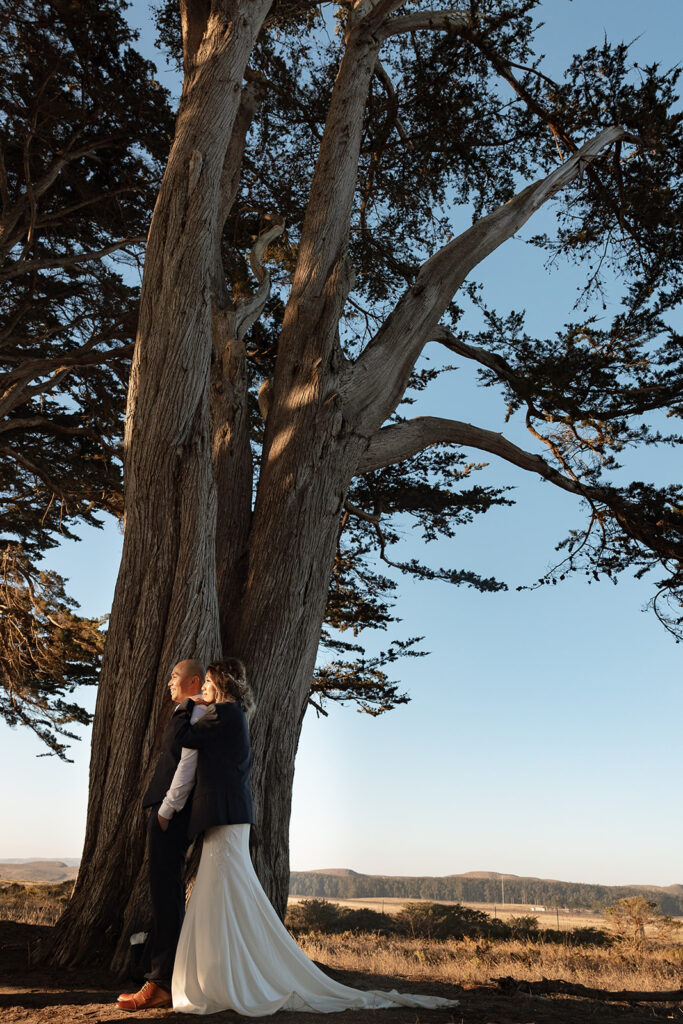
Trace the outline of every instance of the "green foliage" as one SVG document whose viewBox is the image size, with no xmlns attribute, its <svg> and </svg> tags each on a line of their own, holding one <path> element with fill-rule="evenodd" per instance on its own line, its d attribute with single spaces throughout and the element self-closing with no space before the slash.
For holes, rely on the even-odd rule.
<svg viewBox="0 0 683 1024">
<path fill-rule="evenodd" d="M 657 924 L 664 918 L 656 902 L 640 894 L 622 898 L 612 905 L 605 908 L 604 913 L 617 934 L 621 937 L 629 940 L 634 946 L 640 946 L 645 942 L 646 936 L 645 928 L 649 925 Z"/>
<path fill-rule="evenodd" d="M 138 265 L 172 125 L 166 96 L 154 80 L 154 67 L 131 48 L 133 38 L 116 3 L 0 0 L 3 85 L 0 94 L 0 140 L 2 147 L 2 232 L 0 236 L 0 366 L 4 387 L 0 457 L 0 506 L 3 531 L 36 555 L 55 543 L 55 535 L 67 535 L 77 519 L 97 526 L 97 510 L 121 513 L 120 437 L 130 355 L 136 327 L 138 289 L 123 281 Z M 97 256 L 111 247 L 109 258 Z"/>
<path fill-rule="evenodd" d="M 325 933 L 337 933 L 346 931 L 369 932 L 388 934 L 393 928 L 391 915 L 376 912 L 369 908 L 344 908 L 323 899 L 311 899 L 289 904 L 286 919 L 287 926 L 292 932 L 319 931 Z"/>
<path fill-rule="evenodd" d="M 7 547 L 0 554 L 0 677 L 4 684 L 0 691 L 0 714 L 9 725 L 23 724 L 32 729 L 53 753 L 66 761 L 66 747 L 61 738 L 79 739 L 68 727 L 70 723 L 89 724 L 91 717 L 78 703 L 62 699 L 79 685 L 91 685 L 96 682 L 104 641 L 100 628 L 104 620 L 81 617 L 74 613 L 75 603 L 65 595 L 63 579 L 56 573 L 35 573 L 29 560 L 20 548 Z"/>
<path fill-rule="evenodd" d="M 5 597 L 12 592 L 13 619 L 0 632 L 0 714 L 11 724 L 22 723 L 34 729 L 51 751 L 63 757 L 67 723 L 90 718 L 75 702 L 61 699 L 81 683 L 94 684 L 102 641 L 95 620 L 78 618 L 58 576 L 39 572 L 40 557 L 62 537 L 74 537 L 77 524 L 102 525 L 98 512 L 121 515 L 121 433 L 129 364 L 136 327 L 138 294 L 130 270 L 139 271 L 143 243 L 172 128 L 167 96 L 154 80 L 154 67 L 133 49 L 134 40 L 118 5 L 110 0 L 0 0 L 2 84 L 0 91 L 0 371 L 3 396 L 0 411 L 0 556 L 3 560 Z"/>
<path fill-rule="evenodd" d="M 510 916 L 505 923 L 515 937 L 538 937 L 539 931 L 539 925 L 538 918 L 532 915 L 520 915 L 518 916 Z"/>
<path fill-rule="evenodd" d="M 604 948 L 612 946 L 614 942 L 614 937 L 606 931 L 593 927 L 579 927 L 566 931 L 554 929 L 543 929 L 538 932 L 538 939 L 546 944 L 554 944 L 572 947 L 582 946 Z M 528 937 L 533 941 L 536 933 L 529 932 Z"/>
<path fill-rule="evenodd" d="M 458 905 L 449 905 L 434 903 L 408 903 L 394 917 L 394 928 L 397 932 L 416 938 L 435 939 L 458 938 L 483 934 L 483 926 L 493 926 L 490 917 L 485 913 Z"/>
<path fill-rule="evenodd" d="M 289 906 L 287 913 L 287 925 L 294 930 L 307 930 L 334 931 L 339 921 L 340 915 L 340 908 L 335 904 L 323 899 L 307 899 Z"/>
</svg>

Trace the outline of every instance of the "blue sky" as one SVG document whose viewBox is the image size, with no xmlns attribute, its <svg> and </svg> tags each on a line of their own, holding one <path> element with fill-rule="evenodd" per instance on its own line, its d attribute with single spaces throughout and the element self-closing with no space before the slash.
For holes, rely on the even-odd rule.
<svg viewBox="0 0 683 1024">
<path fill-rule="evenodd" d="M 441 583 L 400 582 L 401 635 L 424 635 L 430 657 L 397 664 L 394 674 L 412 697 L 411 703 L 377 719 L 333 706 L 327 719 L 307 714 L 297 762 L 291 833 L 292 868 L 348 867 L 370 873 L 435 874 L 488 870 L 580 881 L 668 884 L 683 881 L 683 826 L 680 813 L 681 650 L 643 607 L 653 593 L 650 581 L 588 584 L 580 577 L 535 591 L 516 592 L 515 585 L 533 582 L 553 561 L 553 545 L 582 520 L 577 501 L 517 469 L 490 464 L 485 480 L 514 485 L 515 508 L 494 509 L 451 541 L 441 541 L 420 552 L 406 521 L 403 554 L 422 555 L 434 565 L 459 566 L 498 576 L 511 584 L 506 594 L 482 594 Z M 12 826 L 0 843 L 0 857 L 79 856 L 84 831 L 88 765 L 88 735 L 72 747 L 73 766 L 40 756 L 41 746 L 29 733 L 2 725 L 0 759 Z M 676 63 L 681 19 L 678 0 L 659 0 L 651 5 L 621 0 L 547 0 L 542 42 L 550 71 L 558 72 L 574 53 L 607 35 L 611 40 L 640 38 L 633 46 L 636 60 Z M 513 238 L 476 273 L 492 306 L 528 308 L 530 330 L 551 332 L 569 318 L 578 278 L 575 271 L 545 272 L 540 254 Z M 82 543 L 65 543 L 47 562 L 70 579 L 72 592 L 91 615 L 109 610 L 122 540 L 116 525 L 84 532 Z M 438 380 L 423 410 L 503 430 L 502 406 L 491 391 L 471 390 L 466 369 Z M 649 452 L 626 462 L 633 475 L 646 479 L 680 479 L 680 455 Z M 131 18 L 142 24 L 147 6 L 135 0 Z M 535 219 L 527 233 L 536 233 L 542 220 Z M 92 704 L 94 694 L 83 691 L 84 702 Z"/>
</svg>

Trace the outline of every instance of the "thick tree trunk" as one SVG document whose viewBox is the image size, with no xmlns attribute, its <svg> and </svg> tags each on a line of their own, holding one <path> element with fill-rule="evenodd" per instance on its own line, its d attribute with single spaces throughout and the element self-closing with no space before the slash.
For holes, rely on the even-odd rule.
<svg viewBox="0 0 683 1024">
<path fill-rule="evenodd" d="M 307 706 L 338 537 L 340 516 L 347 490 L 366 440 L 347 431 L 336 388 L 341 367 L 336 353 L 324 360 L 305 360 L 306 336 L 295 347 L 302 357 L 293 374 L 286 359 L 281 362 L 277 371 L 288 379 L 280 392 L 276 375 L 273 403 L 269 412 L 260 479 L 249 542 L 249 571 L 243 601 L 239 646 L 249 669 L 256 694 L 257 709 L 252 726 L 254 761 L 253 785 L 258 826 L 255 860 L 260 879 L 278 912 L 284 916 L 288 892 L 289 870 L 288 837 L 294 763 L 303 717 Z"/>
<path fill-rule="evenodd" d="M 88 816 L 83 860 L 73 897 L 44 954 L 52 964 L 67 965 L 112 956 L 115 969 L 125 963 L 129 933 L 139 928 L 144 880 L 144 832 L 141 799 L 154 766 L 155 745 L 169 704 L 164 684 L 174 663 L 185 657 L 212 658 L 220 652 L 215 566 L 216 500 L 210 429 L 209 392 L 212 336 L 210 286 L 224 157 L 239 105 L 244 69 L 269 3 L 262 1 L 208 17 L 185 82 L 172 149 L 150 228 L 142 292 L 139 329 L 131 378 L 125 442 L 125 539 L 98 694 L 92 745 Z"/>
</svg>

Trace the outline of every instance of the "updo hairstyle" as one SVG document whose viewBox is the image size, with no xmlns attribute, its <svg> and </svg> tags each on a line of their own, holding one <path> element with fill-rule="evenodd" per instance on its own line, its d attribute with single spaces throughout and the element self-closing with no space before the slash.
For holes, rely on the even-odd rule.
<svg viewBox="0 0 683 1024">
<path fill-rule="evenodd" d="M 206 671 L 216 688 L 219 701 L 233 700 L 239 704 L 249 719 L 253 713 L 255 706 L 253 694 L 246 678 L 246 671 L 243 662 L 237 658 L 227 658 L 209 664 Z"/>
</svg>

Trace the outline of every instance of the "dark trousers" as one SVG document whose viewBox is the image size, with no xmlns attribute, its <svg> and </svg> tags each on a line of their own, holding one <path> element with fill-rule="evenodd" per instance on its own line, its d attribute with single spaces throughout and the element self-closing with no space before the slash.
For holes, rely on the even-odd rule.
<svg viewBox="0 0 683 1024">
<path fill-rule="evenodd" d="M 176 950 L 184 915 L 185 899 L 185 857 L 188 846 L 187 829 L 189 817 L 189 805 L 174 815 L 165 831 L 161 829 L 158 820 L 158 804 L 151 808 L 148 827 L 149 876 L 153 921 L 149 944 L 149 970 L 145 977 L 168 991 L 171 991 L 171 981 Z"/>
</svg>

